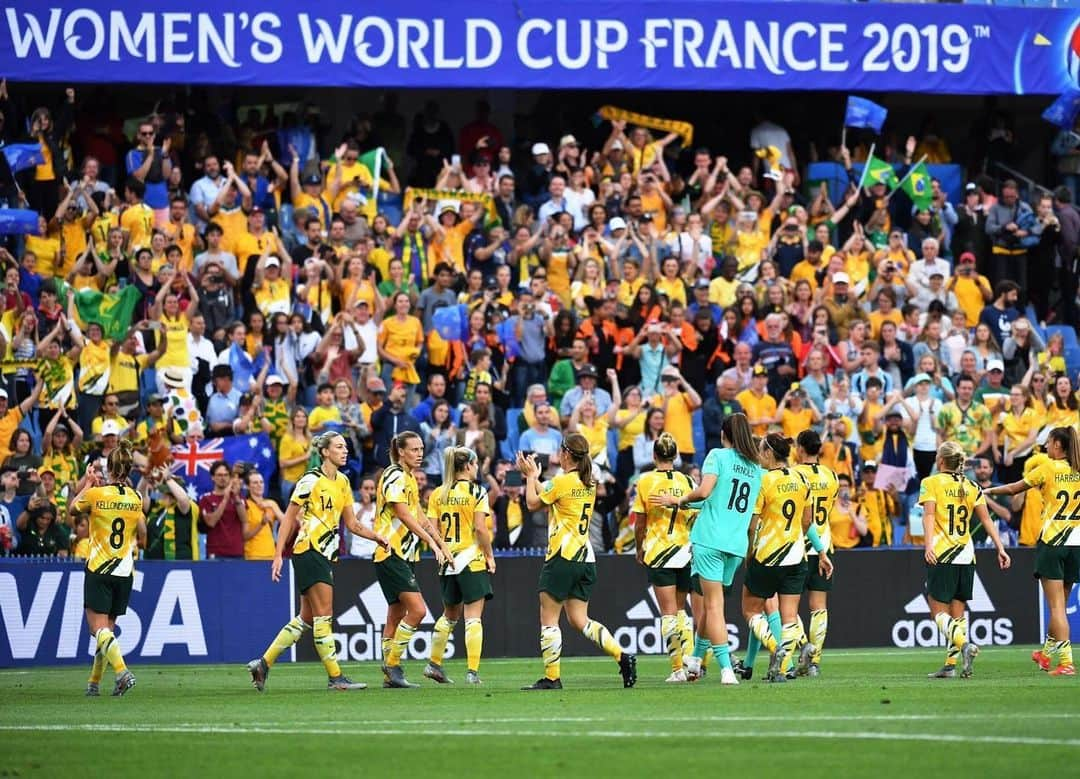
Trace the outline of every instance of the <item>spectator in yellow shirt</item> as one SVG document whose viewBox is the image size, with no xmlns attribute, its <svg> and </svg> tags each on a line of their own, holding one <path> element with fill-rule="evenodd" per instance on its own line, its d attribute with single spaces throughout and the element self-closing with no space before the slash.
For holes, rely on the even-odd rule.
<svg viewBox="0 0 1080 779">
<path fill-rule="evenodd" d="M 284 515 L 277 503 L 265 497 L 265 481 L 260 472 L 253 469 L 247 473 L 246 480 L 248 495 L 246 500 L 247 520 L 243 531 L 245 560 L 273 560 L 275 552 L 274 525 L 284 520 Z"/>
<path fill-rule="evenodd" d="M 755 435 L 764 436 L 776 417 L 777 404 L 774 398 L 767 393 L 768 375 L 767 369 L 762 364 L 756 364 L 752 371 L 750 387 L 737 394 L 736 399 L 744 410 Z"/>
<path fill-rule="evenodd" d="M 976 256 L 971 252 L 964 252 L 959 257 L 946 289 L 955 293 L 960 309 L 964 312 L 967 327 L 974 327 L 978 324 L 981 312 L 993 299 L 993 292 L 988 279 L 976 271 Z"/>
<path fill-rule="evenodd" d="M 682 461 L 688 463 L 692 462 L 696 451 L 693 439 L 693 412 L 702 405 L 702 399 L 695 389 L 689 384 L 675 366 L 667 365 L 661 372 L 662 394 L 662 406 L 665 416 L 664 430 L 674 436 Z"/>
<path fill-rule="evenodd" d="M 868 537 L 868 524 L 858 503 L 852 501 L 852 480 L 847 474 L 838 474 L 839 490 L 829 518 L 832 542 L 835 548 L 842 549 L 855 548 L 873 540 L 872 536 Z"/>
<path fill-rule="evenodd" d="M 126 251 L 132 253 L 139 248 L 149 248 L 155 223 L 155 217 L 154 210 L 143 202 L 143 198 L 145 191 L 145 184 L 137 179 L 131 178 L 126 182 L 124 194 L 126 205 L 121 212 L 119 219 L 119 224 L 126 236 Z"/>
<path fill-rule="evenodd" d="M 327 424 L 342 425 L 343 421 L 340 412 L 334 401 L 333 386 L 329 383 L 323 383 L 317 388 L 316 405 L 312 410 L 308 422 L 312 433 L 320 433 Z"/>
<path fill-rule="evenodd" d="M 796 381 L 784 396 L 774 417 L 772 423 L 780 425 L 784 437 L 795 438 L 800 432 L 810 429 L 821 421 L 822 416 L 814 404 L 807 396 L 805 390 L 800 389 Z"/>
</svg>

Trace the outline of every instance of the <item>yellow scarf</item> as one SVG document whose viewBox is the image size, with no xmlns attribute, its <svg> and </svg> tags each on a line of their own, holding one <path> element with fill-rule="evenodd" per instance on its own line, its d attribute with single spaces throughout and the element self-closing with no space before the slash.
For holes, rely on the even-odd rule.
<svg viewBox="0 0 1080 779">
<path fill-rule="evenodd" d="M 402 209 L 408 211 L 415 199 L 421 197 L 430 202 L 436 202 L 442 200 L 451 200 L 475 202 L 483 206 L 487 215 L 486 224 L 489 228 L 494 224 L 501 224 L 495 206 L 493 197 L 487 193 L 475 193 L 462 190 L 446 190 L 409 187 L 405 191 Z"/>
<path fill-rule="evenodd" d="M 673 132 L 682 138 L 683 146 L 691 146 L 694 130 L 693 125 L 686 121 L 662 118 L 645 115 L 608 105 L 600 107 L 597 113 L 601 118 L 611 121 L 625 121 L 631 124 L 668 133 Z"/>
</svg>

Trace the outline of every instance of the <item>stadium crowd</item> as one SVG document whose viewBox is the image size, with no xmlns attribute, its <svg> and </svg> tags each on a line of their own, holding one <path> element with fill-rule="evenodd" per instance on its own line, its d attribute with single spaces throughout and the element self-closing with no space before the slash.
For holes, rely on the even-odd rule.
<svg viewBox="0 0 1080 779">
<path fill-rule="evenodd" d="M 425 439 L 425 457 L 417 477 L 423 493 L 440 484 L 442 451 L 452 445 L 475 449 L 491 499 L 496 547 L 537 548 L 547 538 L 546 514 L 527 511 L 514 451 L 535 452 L 550 473 L 565 432 L 587 437 L 601 486 L 592 538 L 596 549 L 633 550 L 627 519 L 637 476 L 652 467 L 653 440 L 668 431 L 678 444 L 679 466 L 692 476 L 719 439 L 723 417 L 743 410 L 758 434 L 818 429 L 826 440 L 822 457 L 844 483 L 831 526 L 837 548 L 922 543 L 915 485 L 931 473 L 940 441 L 961 442 L 980 485 L 1014 482 L 1038 461 L 1042 431 L 1080 423 L 1075 378 L 1069 371 L 1080 219 L 1066 186 L 1025 202 L 1015 181 L 977 176 L 953 203 L 934 179 L 929 206 L 917 209 L 903 190 L 859 176 L 867 144 L 833 150 L 850 179 L 842 194 L 807 182 L 786 129 L 762 119 L 743 149 L 711 149 L 668 119 L 617 114 L 599 125 L 590 151 L 572 134 L 510 143 L 484 103 L 456 134 L 430 102 L 409 126 L 390 101 L 333 138 L 317 113 L 254 111 L 229 123 L 210 110 L 161 105 L 126 138 L 120 118 L 101 115 L 69 88 L 49 107 L 26 106 L 6 83 L 0 85 L 0 139 L 41 144 L 41 163 L 14 174 L 0 160 L 0 199 L 38 212 L 39 234 L 4 238 L 3 388 L 0 392 L 0 554 L 80 554 L 86 540 L 86 517 L 70 516 L 66 505 L 87 467 L 129 437 L 139 445 L 138 481 L 153 497 L 147 558 L 272 557 L 281 507 L 306 467 L 312 435 L 339 429 L 350 444 L 349 474 L 362 522 L 372 520 L 375 481 L 393 435 L 413 429 Z M 209 464 L 212 488 L 202 496 L 169 470 L 170 451 L 220 437 L 267 435 L 277 456 L 272 473 L 222 458 Z M 1010 542 L 1035 545 L 1041 508 L 1032 494 L 987 502 Z M 948 162 L 943 140 L 927 135 L 879 152 L 902 178 L 918 159 Z M 75 302 L 86 288 L 106 294 L 93 313 Z M 344 553 L 370 555 L 370 542 L 349 536 Z"/>
</svg>

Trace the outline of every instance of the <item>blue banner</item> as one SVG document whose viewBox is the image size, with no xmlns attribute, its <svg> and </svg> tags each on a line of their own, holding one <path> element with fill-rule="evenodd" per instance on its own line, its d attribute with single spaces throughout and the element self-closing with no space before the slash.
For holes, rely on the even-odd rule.
<svg viewBox="0 0 1080 779">
<path fill-rule="evenodd" d="M 3 147 L 2 151 L 12 172 L 17 173 L 30 167 L 44 164 L 45 161 L 40 142 L 31 144 L 10 144 Z"/>
<path fill-rule="evenodd" d="M 271 585 L 269 562 L 212 562 L 180 563 L 138 561 L 128 613 L 117 620 L 118 638 L 129 663 L 244 662 L 258 656 L 291 614 L 291 579 Z M 0 561 L 0 668 L 23 665 L 89 664 L 93 653 L 83 610 L 84 567 L 81 562 L 49 563 L 17 559 Z"/>
<path fill-rule="evenodd" d="M 642 0 L 628 14 L 626 4 L 602 0 L 593 3 L 461 0 L 452 4 L 422 0 L 407 5 L 381 0 L 358 4 L 337 0 L 306 5 L 284 0 L 222 4 L 205 0 L 167 0 L 145 7 L 122 0 L 10 0 L 0 22 L 0 60 L 10 81 L 182 83 L 297 86 L 622 89 L 899 91 L 956 94 L 1059 94 L 1080 84 L 1080 38 L 1074 38 L 1080 14 L 1076 10 L 965 5 L 774 3 Z"/>
<path fill-rule="evenodd" d="M 867 99 L 855 96 L 848 96 L 844 123 L 846 127 L 867 128 L 880 132 L 887 117 L 887 109 Z"/>
</svg>

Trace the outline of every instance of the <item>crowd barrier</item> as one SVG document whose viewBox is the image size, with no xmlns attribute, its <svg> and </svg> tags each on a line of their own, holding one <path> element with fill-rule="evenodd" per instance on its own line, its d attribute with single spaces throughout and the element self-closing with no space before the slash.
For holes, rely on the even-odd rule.
<svg viewBox="0 0 1080 779">
<path fill-rule="evenodd" d="M 129 612 L 118 621 L 120 641 L 129 660 L 135 663 L 243 662 L 259 654 L 297 607 L 292 575 L 273 585 L 266 562 L 216 561 L 185 563 L 139 562 Z M 925 569 L 920 549 L 838 552 L 827 645 L 831 647 L 932 647 L 944 645 L 923 596 Z M 83 567 L 75 562 L 0 559 L 0 667 L 86 663 L 92 651 L 82 605 Z M 1034 550 L 1015 549 L 1011 571 L 999 571 L 993 551 L 979 550 L 974 596 L 969 605 L 971 638 L 981 645 L 1029 644 L 1040 641 L 1047 617 L 1033 574 Z M 659 611 L 642 569 L 631 556 L 601 556 L 598 560 L 598 581 L 590 606 L 590 616 L 606 624 L 625 650 L 645 654 L 664 653 Z M 536 586 L 543 559 L 536 557 L 499 557 L 494 599 L 485 607 L 485 656 L 534 656 L 538 651 L 538 606 Z M 380 636 L 387 608 L 370 561 L 345 559 L 335 568 L 334 631 L 341 659 L 351 661 L 374 660 L 380 657 Z M 417 565 L 417 576 L 431 612 L 415 635 L 407 653 L 413 658 L 426 657 L 433 625 L 441 610 L 435 563 L 429 558 Z M 739 610 L 740 574 L 726 608 L 732 647 L 744 648 L 747 631 Z M 566 655 L 595 654 L 595 646 L 569 629 L 564 634 Z M 1080 635 L 1080 610 L 1075 589 L 1069 598 L 1073 635 Z M 290 659 L 315 660 L 310 638 L 303 639 Z M 454 640 L 462 641 L 460 625 Z"/>
</svg>

